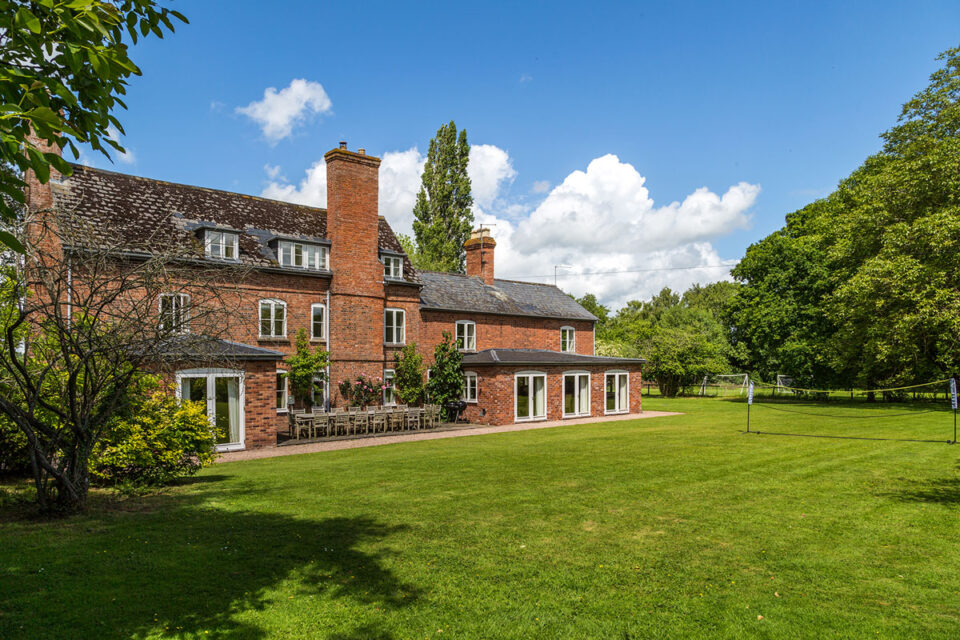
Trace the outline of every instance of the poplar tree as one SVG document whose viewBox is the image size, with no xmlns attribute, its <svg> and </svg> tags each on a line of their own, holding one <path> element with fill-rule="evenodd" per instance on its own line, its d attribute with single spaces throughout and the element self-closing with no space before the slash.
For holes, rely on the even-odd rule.
<svg viewBox="0 0 960 640">
<path fill-rule="evenodd" d="M 467 171 L 469 156 L 469 147 L 466 130 L 458 130 L 452 119 L 448 124 L 442 125 L 431 140 L 414 211 L 415 220 L 413 224 L 415 248 L 415 254 L 411 257 L 418 268 L 459 273 L 465 272 L 465 255 L 463 244 L 469 237 L 473 224 L 471 184 Z"/>
</svg>

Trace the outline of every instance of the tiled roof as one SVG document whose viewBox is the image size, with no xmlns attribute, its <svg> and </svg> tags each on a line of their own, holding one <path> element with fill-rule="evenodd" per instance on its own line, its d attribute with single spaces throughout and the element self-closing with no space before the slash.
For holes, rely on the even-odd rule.
<svg viewBox="0 0 960 640">
<path fill-rule="evenodd" d="M 174 358 L 198 358 L 214 360 L 279 360 L 284 358 L 284 354 L 277 351 L 227 340 L 190 334 L 168 338 L 162 349 L 167 357 Z"/>
<path fill-rule="evenodd" d="M 585 366 L 596 365 L 624 366 L 642 364 L 647 361 L 640 358 L 622 358 L 602 356 L 595 356 L 535 349 L 490 349 L 465 355 L 463 359 L 463 366 L 492 365 L 545 365 L 549 364 L 580 365 Z"/>
<path fill-rule="evenodd" d="M 246 266 L 280 268 L 276 256 L 269 242 L 280 238 L 327 243 L 327 210 L 323 209 L 235 193 L 144 178 L 74 164 L 72 176 L 52 185 L 57 209 L 75 213 L 90 226 L 96 242 L 134 252 L 151 252 L 174 246 L 192 248 L 197 258 L 203 257 L 203 247 L 196 231 L 205 226 L 239 231 L 239 261 Z M 403 252 L 386 219 L 379 218 L 379 246 L 385 250 Z M 405 260 L 405 274 L 411 282 L 418 282 L 412 264 Z M 84 238 L 89 240 L 90 231 L 84 230 Z"/>
<path fill-rule="evenodd" d="M 486 285 L 480 277 L 457 274 L 421 271 L 420 275 L 423 285 L 421 292 L 421 308 L 426 309 L 475 312 L 480 313 L 545 317 L 576 320 L 597 320 L 594 316 L 556 286 L 544 284 L 495 279 L 493 286 Z"/>
</svg>

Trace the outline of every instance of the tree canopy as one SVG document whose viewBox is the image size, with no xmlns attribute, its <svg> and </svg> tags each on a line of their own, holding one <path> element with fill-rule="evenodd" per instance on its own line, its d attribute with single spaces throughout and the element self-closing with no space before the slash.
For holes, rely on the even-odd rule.
<svg viewBox="0 0 960 640">
<path fill-rule="evenodd" d="M 737 341 L 745 347 L 755 368 L 765 375 L 785 373 L 806 384 L 876 387 L 929 380 L 955 373 L 960 365 L 960 112 L 960 47 L 941 53 L 942 67 L 931 76 L 930 84 L 904 105 L 896 125 L 883 134 L 884 147 L 844 180 L 833 193 L 787 216 L 786 226 L 750 247 L 733 274 L 742 285 L 732 315 Z"/>
<path fill-rule="evenodd" d="M 417 268 L 462 273 L 465 269 L 465 256 L 463 244 L 469 237 L 473 224 L 471 182 L 467 172 L 470 148 L 468 143 L 466 130 L 458 130 L 452 119 L 448 124 L 442 125 L 430 143 L 422 177 L 422 184 L 418 193 L 414 209 L 413 240 L 404 237 L 405 248 Z"/>
<path fill-rule="evenodd" d="M 21 173 L 31 169 L 43 184 L 49 179 L 51 167 L 65 175 L 71 174 L 70 165 L 50 149 L 68 147 L 79 158 L 78 143 L 83 143 L 109 157 L 109 149 L 124 151 L 116 138 L 124 129 L 114 114 L 116 107 L 126 108 L 121 98 L 126 92 L 127 78 L 141 72 L 128 56 L 128 45 L 152 34 L 162 39 L 165 30 L 174 31 L 174 20 L 188 21 L 177 11 L 161 7 L 156 0 L 124 0 L 120 2 L 101 0 L 0 0 L 0 164 L 14 165 Z M 19 203 L 24 203 L 24 182 L 14 173 L 0 173 L 0 192 Z M 0 228 L 0 243 L 21 252 L 23 248 L 12 232 Z M 0 198 L 0 220 L 12 220 L 16 215 L 16 209 Z M 45 148 L 30 140 L 31 131 L 48 144 Z"/>
</svg>

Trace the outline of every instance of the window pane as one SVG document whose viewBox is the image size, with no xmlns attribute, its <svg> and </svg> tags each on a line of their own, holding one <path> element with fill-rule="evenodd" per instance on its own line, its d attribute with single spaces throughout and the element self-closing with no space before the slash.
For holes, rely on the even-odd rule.
<svg viewBox="0 0 960 640">
<path fill-rule="evenodd" d="M 260 335 L 269 335 L 271 328 L 271 307 L 269 303 L 261 303 L 260 308 Z"/>
<path fill-rule="evenodd" d="M 564 376 L 564 414 L 572 414 L 576 413 L 576 388 L 577 376 Z"/>
<path fill-rule="evenodd" d="M 312 308 L 312 337 L 318 339 L 323 338 L 324 334 L 324 307 L 320 305 L 314 305 Z"/>
<path fill-rule="evenodd" d="M 545 376 L 534 376 L 533 380 L 534 388 L 534 417 L 541 417 L 545 416 Z"/>
<path fill-rule="evenodd" d="M 277 403 L 276 405 L 278 409 L 286 408 L 286 378 L 282 373 L 278 372 L 276 376 Z"/>
<path fill-rule="evenodd" d="M 579 389 L 579 413 L 584 414 L 590 414 L 589 397 L 589 384 L 590 380 L 589 375 L 581 375 L 578 377 Z"/>
<path fill-rule="evenodd" d="M 396 312 L 396 328 L 395 335 L 397 343 L 404 343 L 405 339 L 405 322 L 404 324 L 405 316 L 404 311 L 400 310 Z"/>
<path fill-rule="evenodd" d="M 206 406 L 207 384 L 207 379 L 204 377 L 188 377 L 181 380 L 181 398 L 185 400 L 204 403 Z"/>
<path fill-rule="evenodd" d="M 607 411 L 616 411 L 616 402 L 617 398 L 616 391 L 616 375 L 606 375 L 605 380 L 605 406 Z"/>
<path fill-rule="evenodd" d="M 626 411 L 628 407 L 627 389 L 628 379 L 627 374 L 618 374 L 619 394 L 618 410 L 622 411 Z"/>
<path fill-rule="evenodd" d="M 516 385 L 516 412 L 518 418 L 525 418 L 529 417 L 529 377 L 524 376 L 517 378 Z"/>
</svg>

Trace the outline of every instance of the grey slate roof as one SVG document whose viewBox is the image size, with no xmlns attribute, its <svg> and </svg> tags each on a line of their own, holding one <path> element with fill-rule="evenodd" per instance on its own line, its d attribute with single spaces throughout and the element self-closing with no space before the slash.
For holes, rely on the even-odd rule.
<svg viewBox="0 0 960 640">
<path fill-rule="evenodd" d="M 270 242 L 277 238 L 327 243 L 327 210 L 323 209 L 235 193 L 139 177 L 73 164 L 73 175 L 51 185 L 57 210 L 74 212 L 86 224 L 82 236 L 101 245 L 137 253 L 159 251 L 171 246 L 190 248 L 197 258 L 203 258 L 203 247 L 196 231 L 204 226 L 239 231 L 239 255 L 241 264 L 252 267 L 281 268 Z M 402 249 L 387 221 L 382 216 L 379 220 L 378 237 L 380 249 L 402 253 Z M 419 284 L 416 271 L 405 257 L 404 274 L 408 282 Z M 301 269 L 283 268 L 292 273 L 305 273 Z"/>
<path fill-rule="evenodd" d="M 421 293 L 421 309 L 458 311 L 478 313 L 543 317 L 562 319 L 595 321 L 596 317 L 555 286 L 544 284 L 495 279 L 493 286 L 486 285 L 480 277 L 457 274 L 421 271 L 420 276 L 423 286 Z"/>
<path fill-rule="evenodd" d="M 207 360 L 268 360 L 273 361 L 283 359 L 285 354 L 277 351 L 227 340 L 191 334 L 170 337 L 163 346 L 163 350 L 168 358 L 199 358 Z"/>
<path fill-rule="evenodd" d="M 536 349 L 490 349 L 465 355 L 463 359 L 463 366 L 494 365 L 541 365 L 554 364 L 587 366 L 592 365 L 618 365 L 625 366 L 643 364 L 647 360 L 640 358 L 622 358 L 602 356 L 595 356 Z"/>
</svg>

